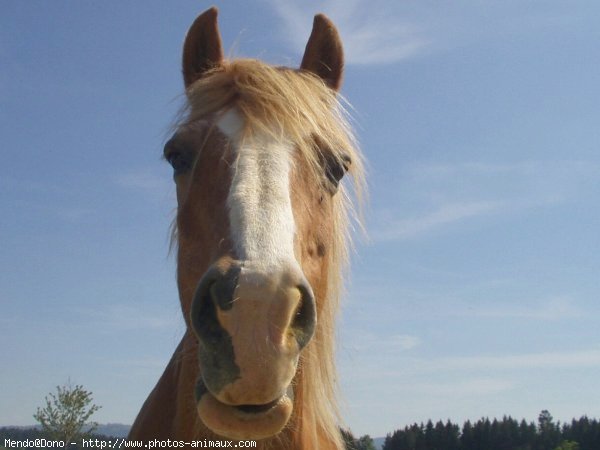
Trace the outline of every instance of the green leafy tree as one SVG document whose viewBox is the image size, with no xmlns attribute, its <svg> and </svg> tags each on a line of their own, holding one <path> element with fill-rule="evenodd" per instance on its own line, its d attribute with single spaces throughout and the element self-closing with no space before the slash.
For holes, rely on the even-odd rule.
<svg viewBox="0 0 600 450">
<path fill-rule="evenodd" d="M 355 438 L 350 430 L 340 429 L 345 446 L 346 450 L 376 450 L 374 442 L 369 435 L 365 435 L 359 438 Z M 385 447 L 388 448 L 395 448 L 393 447 Z"/>
<path fill-rule="evenodd" d="M 93 432 L 97 428 L 98 424 L 94 422 L 88 422 L 91 416 L 101 407 L 93 404 L 92 393 L 86 390 L 80 385 L 71 386 L 70 380 L 64 387 L 57 386 L 57 392 L 48 394 L 45 399 L 45 407 L 39 407 L 33 416 L 40 424 L 43 430 L 48 433 L 49 437 L 56 440 L 64 441 L 65 446 L 69 446 L 70 442 L 83 437 Z"/>
<path fill-rule="evenodd" d="M 373 440 L 368 434 L 358 438 L 355 442 L 356 450 L 376 450 L 376 448 Z"/>
<path fill-rule="evenodd" d="M 540 432 L 551 431 L 554 429 L 553 417 L 552 416 L 548 410 L 542 410 L 539 415 L 538 418 L 538 424 Z"/>
</svg>

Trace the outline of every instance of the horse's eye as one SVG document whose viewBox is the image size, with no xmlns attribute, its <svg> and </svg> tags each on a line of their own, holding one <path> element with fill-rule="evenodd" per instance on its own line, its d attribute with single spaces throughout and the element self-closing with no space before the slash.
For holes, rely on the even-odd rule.
<svg viewBox="0 0 600 450">
<path fill-rule="evenodd" d="M 177 176 L 189 171 L 192 165 L 191 160 L 187 154 L 176 152 L 172 152 L 168 155 L 167 160 L 173 168 L 174 172 L 174 176 Z"/>
<path fill-rule="evenodd" d="M 190 155 L 181 152 L 173 151 L 166 156 L 166 158 L 169 163 L 173 168 L 175 176 L 182 174 L 188 171 L 191 167 L 192 163 Z"/>
<path fill-rule="evenodd" d="M 335 193 L 339 187 L 339 183 L 345 174 L 349 169 L 351 164 L 351 160 L 349 156 L 345 155 L 326 155 L 325 173 L 327 178 L 333 187 L 333 192 Z"/>
</svg>

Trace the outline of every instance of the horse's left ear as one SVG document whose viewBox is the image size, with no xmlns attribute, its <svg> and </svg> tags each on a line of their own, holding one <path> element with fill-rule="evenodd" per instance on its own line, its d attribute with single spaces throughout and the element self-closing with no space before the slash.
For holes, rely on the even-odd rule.
<svg viewBox="0 0 600 450">
<path fill-rule="evenodd" d="M 342 44 L 337 29 L 329 19 L 323 14 L 319 14 L 314 17 L 313 29 L 307 44 L 300 69 L 309 71 L 319 76 L 328 86 L 336 91 L 340 89 L 342 83 L 342 79 L 344 60 Z"/>
<path fill-rule="evenodd" d="M 200 15 L 191 26 L 186 36 L 183 48 L 182 67 L 184 82 L 186 89 L 194 82 L 203 76 L 206 71 L 222 64 L 223 60 L 223 53 L 221 39 L 218 27 L 217 18 L 218 11 L 216 7 L 212 7 Z"/>
</svg>

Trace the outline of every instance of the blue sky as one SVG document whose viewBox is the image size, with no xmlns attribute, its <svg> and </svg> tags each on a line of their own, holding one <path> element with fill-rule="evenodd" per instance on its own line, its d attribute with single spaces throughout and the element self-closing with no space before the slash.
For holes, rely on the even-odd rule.
<svg viewBox="0 0 600 450">
<path fill-rule="evenodd" d="M 600 417 L 600 251 L 600 71 L 598 56 L 600 5 L 590 1 L 476 1 L 452 2 L 372 0 L 279 2 L 266 0 L 219 2 L 221 31 L 228 54 L 261 58 L 276 64 L 298 65 L 315 13 L 325 11 L 340 28 L 348 59 L 343 93 L 355 108 L 357 132 L 369 163 L 370 201 L 365 214 L 369 240 L 359 240 L 339 328 L 339 367 L 344 416 L 355 434 L 379 436 L 410 423 L 430 418 L 456 421 L 506 415 L 534 420 L 543 408 L 562 421 L 584 414 Z M 0 167 L 0 330 L 0 424 L 27 425 L 46 394 L 69 379 L 90 389 L 101 408 L 97 421 L 131 423 L 184 332 L 176 291 L 174 259 L 168 255 L 169 226 L 176 206 L 170 170 L 160 157 L 169 126 L 181 103 L 180 55 L 183 36 L 196 15 L 212 4 L 195 1 L 73 2 L 5 1 L 0 7 L 0 129 L 3 163 Z"/>
</svg>

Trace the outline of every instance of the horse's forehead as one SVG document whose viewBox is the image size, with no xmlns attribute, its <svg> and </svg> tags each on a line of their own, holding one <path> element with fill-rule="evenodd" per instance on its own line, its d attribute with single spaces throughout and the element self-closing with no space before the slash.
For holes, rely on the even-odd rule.
<svg viewBox="0 0 600 450">
<path fill-rule="evenodd" d="M 239 140 L 242 134 L 244 127 L 244 120 L 241 114 L 235 106 L 222 113 L 214 114 L 210 116 L 192 120 L 184 123 L 178 126 L 170 140 L 172 143 L 194 141 L 206 138 L 207 135 L 215 131 L 219 131 L 230 140 Z"/>
<path fill-rule="evenodd" d="M 182 127 L 184 130 L 188 130 L 194 132 L 204 132 L 210 128 L 211 126 L 211 120 L 207 118 L 202 118 L 204 119 L 198 119 L 193 121 L 186 124 Z"/>
<path fill-rule="evenodd" d="M 193 121 L 187 122 L 178 126 L 170 140 L 171 144 L 192 142 L 201 138 L 205 137 L 212 127 L 211 121 L 207 119 L 199 119 Z"/>
<path fill-rule="evenodd" d="M 229 139 L 237 141 L 241 136 L 243 132 L 244 126 L 244 120 L 241 114 L 235 106 L 221 115 L 217 122 L 217 125 L 221 132 L 223 132 Z"/>
</svg>

